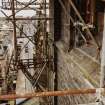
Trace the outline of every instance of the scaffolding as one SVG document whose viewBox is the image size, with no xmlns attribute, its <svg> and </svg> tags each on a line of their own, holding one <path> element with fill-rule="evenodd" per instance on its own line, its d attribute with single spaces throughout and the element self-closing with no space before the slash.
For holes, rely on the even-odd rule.
<svg viewBox="0 0 105 105">
<path fill-rule="evenodd" d="M 13 78 L 12 83 L 16 78 L 18 70 L 19 69 L 21 70 L 30 82 L 34 88 L 37 87 L 37 88 L 41 87 L 43 88 L 45 92 L 33 93 L 26 94 L 20 95 L 13 94 L 0 96 L 0 99 L 5 100 L 21 98 L 43 97 L 52 96 L 72 95 L 83 94 L 93 94 L 97 93 L 97 89 L 78 89 L 80 90 L 74 89 L 59 91 L 52 91 L 46 92 L 47 84 L 43 84 L 46 86 L 44 88 L 44 86 L 40 84 L 39 80 L 41 77 L 44 70 L 46 70 L 46 74 L 47 74 L 49 69 L 51 69 L 53 63 L 53 59 L 51 54 L 48 52 L 50 52 L 49 40 L 49 34 L 47 30 L 48 26 L 47 21 L 49 21 L 53 18 L 52 17 L 48 17 L 47 12 L 47 11 L 49 8 L 49 2 L 46 1 L 48 0 L 40 0 L 42 1 L 35 0 L 27 2 L 20 2 L 17 0 L 2 0 L 2 9 L 9 10 L 13 11 L 12 12 L 12 15 L 8 16 L 5 12 L 1 12 L 5 15 L 5 19 L 11 21 L 13 25 L 14 46 L 13 53 L 9 62 L 8 68 L 7 71 L 7 82 L 13 75 Z M 23 36 L 21 36 L 17 37 L 17 29 L 21 31 L 21 34 L 24 34 L 24 37 L 28 39 L 28 43 L 31 42 L 34 46 L 34 54 L 33 59 L 20 59 L 20 56 L 21 50 L 19 50 L 19 45 L 18 47 L 17 42 L 18 38 L 23 38 Z M 25 33 L 24 32 L 22 28 L 18 27 L 19 26 L 15 23 L 20 20 L 22 21 L 27 20 L 28 22 L 28 20 L 32 21 L 33 20 L 37 20 L 37 26 L 35 26 L 36 30 L 37 30 L 34 36 L 30 36 L 30 37 Z M 90 31 L 89 28 L 83 19 L 79 12 L 76 8 L 72 0 L 69 0 L 69 4 L 71 5 L 77 16 L 82 23 L 85 28 L 86 26 L 86 30 L 89 35 L 97 48 L 98 49 L 100 47 Z M 36 11 L 38 17 L 16 17 L 16 14 L 23 10 L 32 10 Z M 65 14 L 69 15 L 66 9 L 64 4 L 63 4 L 62 0 L 59 0 L 59 2 L 62 8 L 65 12 Z M 104 70 L 102 67 L 102 74 L 101 72 L 102 77 L 101 80 L 101 84 L 100 89 L 104 89 L 103 84 L 104 84 L 104 80 L 103 75 Z M 31 73 L 29 71 L 30 68 L 32 68 L 35 70 L 36 70 L 34 75 L 31 75 Z M 75 23 L 74 19 L 70 16 L 69 17 L 69 18 L 73 24 Z M 14 70 L 16 74 L 8 74 L 11 73 L 11 69 L 13 72 Z M 12 92 L 15 91 L 16 88 L 15 87 L 12 91 Z M 26 45 L 27 47 L 27 44 L 25 44 L 24 49 Z M 104 93 L 105 91 L 100 91 Z M 83 39 L 85 39 L 83 35 Z M 7 85 L 11 86 L 10 85 L 10 84 Z M 100 93 L 101 95 L 103 94 L 101 93 Z M 77 27 L 76 28 L 79 30 Z M 85 41 L 87 41 L 86 39 Z M 14 77 L 15 75 L 15 79 Z M 12 85 L 14 84 L 11 84 Z"/>
<path fill-rule="evenodd" d="M 23 2 L 16 0 L 2 0 L 2 11 L 1 11 L 4 15 L 5 16 L 5 20 L 10 21 L 13 25 L 13 47 L 14 45 L 13 52 L 9 60 L 9 62 L 6 75 L 6 79 L 8 82 L 7 87 L 10 87 L 7 89 L 7 93 L 10 92 L 15 92 L 16 87 L 12 89 L 11 87 L 13 86 L 13 80 L 14 82 L 17 78 L 17 74 L 19 69 L 22 70 L 22 71 L 26 77 L 30 82 L 32 84 L 33 88 L 38 88 L 39 90 L 39 87 L 48 88 L 47 86 L 47 82 L 43 80 L 41 82 L 42 84 L 39 83 L 41 77 L 45 78 L 46 81 L 48 77 L 47 73 L 50 68 L 50 66 L 48 65 L 52 64 L 53 60 L 52 56 L 51 58 L 50 47 L 52 46 L 50 46 L 48 41 L 49 39 L 48 25 L 49 21 L 53 18 L 49 17 L 48 11 L 49 7 L 49 1 L 47 0 L 35 0 L 31 1 Z M 34 27 L 34 30 L 36 30 L 33 35 L 27 35 L 24 31 L 22 26 L 20 27 L 17 25 L 18 21 L 25 22 L 26 20 L 30 22 L 36 22 L 36 24 L 32 23 Z M 33 57 L 31 58 L 27 58 L 23 59 L 19 56 L 24 48 L 27 54 L 28 52 L 28 47 L 26 50 L 26 48 L 29 43 L 32 43 L 34 47 L 33 48 Z M 22 11 L 24 15 L 24 11 L 34 11 L 34 13 L 32 17 L 17 17 L 16 14 Z M 22 49 L 18 42 L 19 39 L 23 39 L 25 38 L 28 40 L 26 44 L 25 44 Z M 12 12 L 13 13 L 9 16 L 3 11 L 8 10 Z M 18 29 L 20 32 L 20 36 L 16 34 Z M 34 74 L 31 74 L 30 70 L 32 69 L 34 70 Z M 12 78 L 12 79 L 10 83 L 10 78 Z M 35 15 L 36 13 L 36 17 Z M 10 84 L 11 82 L 12 84 Z M 43 83 L 43 87 L 42 85 Z M 47 75 L 44 75 L 45 74 Z"/>
</svg>

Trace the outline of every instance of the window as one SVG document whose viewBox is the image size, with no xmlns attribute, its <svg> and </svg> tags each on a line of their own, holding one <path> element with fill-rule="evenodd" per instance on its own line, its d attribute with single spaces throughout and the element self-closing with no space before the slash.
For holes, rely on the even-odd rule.
<svg viewBox="0 0 105 105">
<path fill-rule="evenodd" d="M 25 53 L 26 53 L 30 52 L 28 50 L 28 46 L 26 46 L 25 49 Z"/>
</svg>

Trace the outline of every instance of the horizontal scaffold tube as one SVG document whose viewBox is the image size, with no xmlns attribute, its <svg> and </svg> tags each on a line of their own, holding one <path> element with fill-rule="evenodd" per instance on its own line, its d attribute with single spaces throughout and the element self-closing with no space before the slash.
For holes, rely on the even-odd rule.
<svg viewBox="0 0 105 105">
<path fill-rule="evenodd" d="M 0 100 L 9 100 L 13 99 L 26 98 L 40 97 L 54 96 L 58 96 L 71 95 L 87 94 L 92 94 L 96 93 L 96 89 L 70 89 L 68 90 L 56 91 L 52 91 L 38 92 L 33 93 L 21 94 L 12 94 L 4 95 L 0 95 Z"/>
<path fill-rule="evenodd" d="M 54 18 L 48 17 L 29 17 L 31 18 L 26 17 L 22 18 L 24 17 L 18 17 L 20 18 L 16 17 L 15 19 L 16 21 L 19 20 L 52 20 Z M 8 18 L 2 17 L 4 18 L 0 18 L 2 20 L 14 20 L 12 18 Z"/>
</svg>

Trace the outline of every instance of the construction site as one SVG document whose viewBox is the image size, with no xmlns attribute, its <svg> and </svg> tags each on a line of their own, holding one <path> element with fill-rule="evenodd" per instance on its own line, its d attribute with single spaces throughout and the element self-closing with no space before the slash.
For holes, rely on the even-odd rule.
<svg viewBox="0 0 105 105">
<path fill-rule="evenodd" d="M 105 105 L 105 0 L 0 0 L 0 105 Z"/>
</svg>

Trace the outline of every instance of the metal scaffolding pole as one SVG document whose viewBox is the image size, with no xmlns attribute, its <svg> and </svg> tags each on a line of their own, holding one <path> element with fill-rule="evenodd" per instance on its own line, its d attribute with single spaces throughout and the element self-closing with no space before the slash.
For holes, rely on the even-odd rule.
<svg viewBox="0 0 105 105">
<path fill-rule="evenodd" d="M 14 58 L 15 62 L 17 58 L 17 45 L 16 32 L 16 26 L 15 13 L 15 5 L 14 0 L 12 0 L 12 9 L 13 21 L 13 30 L 14 42 Z"/>
<path fill-rule="evenodd" d="M 17 95 L 19 94 L 15 95 L 17 94 L 4 95 L 0 95 L 0 100 L 9 100 L 23 98 L 27 98 L 40 97 L 54 96 L 59 96 L 70 95 L 74 95 L 87 94 L 95 94 L 96 93 L 96 89 L 71 89 L 69 90 L 55 91 L 41 92 L 31 93 L 25 94 L 21 94 Z"/>
<path fill-rule="evenodd" d="M 29 6 L 30 5 L 37 1 L 38 0 L 33 0 L 35 1 L 31 1 L 27 4 L 23 6 L 25 7 L 23 7 L 14 13 L 16 14 L 22 10 L 23 10 Z M 14 15 L 10 15 L 9 17 L 13 16 Z"/>
<path fill-rule="evenodd" d="M 84 20 L 76 7 L 72 0 L 68 0 L 69 4 L 71 5 L 75 12 L 78 17 L 83 24 L 84 25 L 86 26 L 86 24 Z M 98 48 L 96 49 L 100 48 L 99 44 L 93 36 L 89 28 L 87 26 L 86 30 L 89 35 L 93 41 L 95 46 Z"/>
<path fill-rule="evenodd" d="M 25 17 L 27 18 L 17 18 L 16 16 L 15 21 L 20 20 L 46 20 L 44 19 L 49 20 L 53 19 L 54 18 L 46 17 L 38 17 L 32 18 L 34 17 L 30 18 Z M 5 20 L 12 20 L 12 18 L 5 18 Z M 4 18 L 3 19 L 4 21 Z"/>
</svg>

